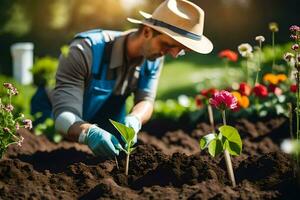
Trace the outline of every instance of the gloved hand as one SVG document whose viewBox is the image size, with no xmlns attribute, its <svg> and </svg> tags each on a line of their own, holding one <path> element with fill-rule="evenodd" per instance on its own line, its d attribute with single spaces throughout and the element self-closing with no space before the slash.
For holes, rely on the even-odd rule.
<svg viewBox="0 0 300 200">
<path fill-rule="evenodd" d="M 125 125 L 134 129 L 135 133 L 135 135 L 133 141 L 134 145 L 137 141 L 137 133 L 140 131 L 141 127 L 141 122 L 139 118 L 137 116 L 133 115 L 127 115 L 125 118 Z"/>
<path fill-rule="evenodd" d="M 100 128 L 95 125 L 92 125 L 88 130 L 84 137 L 83 142 L 83 143 L 88 145 L 95 155 L 102 156 L 108 158 L 112 158 L 117 155 L 119 155 L 119 151 L 120 147 L 122 147 L 118 140 L 117 140 L 115 136 L 114 136 L 108 132 Z"/>
</svg>

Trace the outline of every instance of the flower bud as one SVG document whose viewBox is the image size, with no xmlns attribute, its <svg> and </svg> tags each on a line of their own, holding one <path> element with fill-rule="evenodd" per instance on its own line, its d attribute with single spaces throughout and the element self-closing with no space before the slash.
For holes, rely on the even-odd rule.
<svg viewBox="0 0 300 200">
<path fill-rule="evenodd" d="M 271 32 L 278 32 L 279 31 L 278 24 L 274 22 L 270 22 L 272 23 L 269 23 L 269 28 Z"/>
<path fill-rule="evenodd" d="M 255 40 L 259 42 L 264 42 L 265 40 L 264 36 L 257 36 L 256 35 Z"/>
</svg>

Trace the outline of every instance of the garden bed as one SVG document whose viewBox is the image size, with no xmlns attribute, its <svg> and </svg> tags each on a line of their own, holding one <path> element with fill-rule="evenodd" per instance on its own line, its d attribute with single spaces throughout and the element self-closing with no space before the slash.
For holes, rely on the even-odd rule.
<svg viewBox="0 0 300 200">
<path fill-rule="evenodd" d="M 244 119 L 237 120 L 235 127 L 239 129 L 243 142 L 243 150 L 241 156 L 232 158 L 237 183 L 237 187 L 231 187 L 227 174 L 223 155 L 214 159 L 205 151 L 199 151 L 199 138 L 210 132 L 209 124 L 201 123 L 193 131 L 174 130 L 155 136 L 154 132 L 149 127 L 139 135 L 139 145 L 130 158 L 129 177 L 124 176 L 125 155 L 121 154 L 119 161 L 120 168 L 118 170 L 114 161 L 104 161 L 93 156 L 86 146 L 64 141 L 58 144 L 51 143 L 43 136 L 38 137 L 24 130 L 21 134 L 25 138 L 22 147 L 10 146 L 4 157 L 0 162 L 0 199 L 127 199 L 258 199 L 272 199 L 276 198 L 289 199 L 294 196 L 299 188 L 293 175 L 292 160 L 290 156 L 281 152 L 279 146 L 282 139 L 288 137 L 288 121 L 281 117 L 254 122 Z"/>
</svg>

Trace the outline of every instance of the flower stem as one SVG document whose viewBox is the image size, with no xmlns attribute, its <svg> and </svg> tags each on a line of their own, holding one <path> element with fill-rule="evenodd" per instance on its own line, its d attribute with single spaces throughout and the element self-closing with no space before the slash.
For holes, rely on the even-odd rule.
<svg viewBox="0 0 300 200">
<path fill-rule="evenodd" d="M 290 102 L 286 104 L 288 105 L 289 124 L 289 129 L 291 140 L 295 139 L 294 138 L 293 133 L 293 106 L 291 102 Z"/>
<path fill-rule="evenodd" d="M 272 49 L 273 53 L 272 68 L 272 74 L 274 69 L 275 63 L 275 33 L 273 30 L 272 35 Z"/>
<path fill-rule="evenodd" d="M 119 170 L 119 167 L 117 157 L 115 155 L 115 160 L 117 169 Z"/>
<path fill-rule="evenodd" d="M 211 127 L 213 134 L 215 132 L 215 128 L 214 123 L 213 112 L 212 107 L 209 103 L 208 105 L 208 114 Z"/>
<path fill-rule="evenodd" d="M 299 132 L 300 134 L 299 125 L 300 125 L 299 118 L 300 118 L 299 114 L 300 104 L 299 106 L 300 96 L 300 71 L 298 68 L 297 70 L 296 78 L 297 86 L 297 94 L 296 111 L 296 134 L 297 142 L 299 142 Z M 295 151 L 298 153 L 296 153 L 297 159 L 297 165 L 299 168 L 299 151 Z"/>
<path fill-rule="evenodd" d="M 262 55 L 262 43 L 263 42 L 259 41 L 259 50 L 258 63 L 257 72 L 254 86 L 258 83 L 259 73 L 261 69 L 261 65 Z"/>
<path fill-rule="evenodd" d="M 226 114 L 224 109 L 222 112 L 222 114 L 223 124 L 226 125 L 227 124 L 226 121 Z"/>
<path fill-rule="evenodd" d="M 224 58 L 225 66 L 226 80 L 226 85 L 228 81 L 228 79 L 230 76 L 229 77 L 229 72 L 228 59 Z"/>
<path fill-rule="evenodd" d="M 231 181 L 233 187 L 237 186 L 236 185 L 235 177 L 234 175 L 231 159 L 229 152 L 226 149 L 224 152 L 225 161 L 227 169 L 228 174 Z M 226 125 L 226 117 L 225 110 L 222 111 L 223 124 Z"/>
<path fill-rule="evenodd" d="M 246 79 L 246 83 L 250 84 L 248 82 L 248 57 L 246 60 L 245 74 Z"/>
<path fill-rule="evenodd" d="M 129 163 L 129 159 L 130 155 L 131 154 L 127 153 L 126 160 L 125 173 L 126 176 L 128 176 Z"/>
</svg>

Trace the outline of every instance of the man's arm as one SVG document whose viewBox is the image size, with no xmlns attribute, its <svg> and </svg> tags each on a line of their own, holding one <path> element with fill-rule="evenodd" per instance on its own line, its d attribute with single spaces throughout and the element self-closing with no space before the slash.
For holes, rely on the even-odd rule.
<svg viewBox="0 0 300 200">
<path fill-rule="evenodd" d="M 139 102 L 132 108 L 132 112 L 131 110 L 130 115 L 132 115 L 136 116 L 140 120 L 141 124 L 143 124 L 147 122 L 150 119 L 153 112 L 153 108 L 154 108 L 153 104 L 154 103 L 147 100 L 144 100 Z"/>
</svg>

